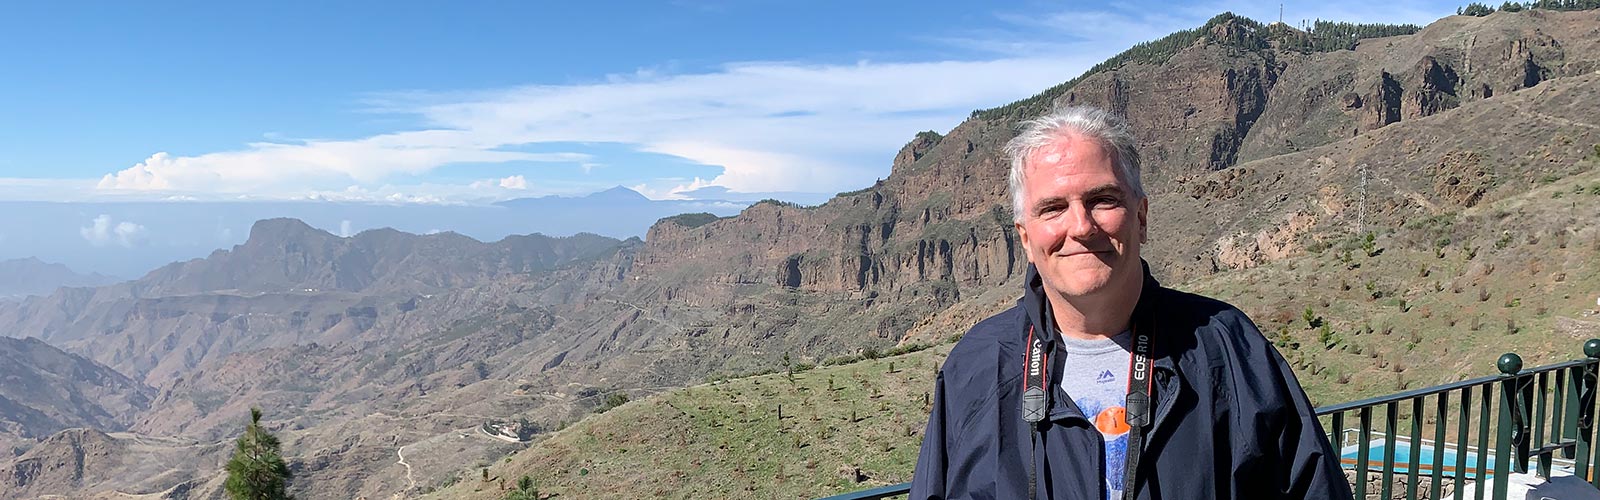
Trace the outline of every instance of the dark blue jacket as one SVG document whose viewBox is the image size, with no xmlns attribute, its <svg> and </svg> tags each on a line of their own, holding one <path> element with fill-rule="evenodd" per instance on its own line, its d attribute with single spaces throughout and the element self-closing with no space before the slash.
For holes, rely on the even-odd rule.
<svg viewBox="0 0 1600 500">
<path fill-rule="evenodd" d="M 1147 429 L 1136 487 L 1138 499 L 1352 499 L 1351 489 L 1302 389 L 1281 356 L 1241 311 L 1223 302 L 1162 287 L 1147 272 L 1134 319 L 1141 331 L 1153 331 L 1154 419 Z M 1029 325 L 1053 325 L 1036 270 L 1029 266 L 1026 293 L 1016 307 L 974 325 L 951 352 L 937 379 L 936 395 L 912 483 L 911 499 L 1027 499 L 1030 462 L 1035 463 L 1039 498 L 1102 500 L 1104 493 L 1104 439 L 1059 386 L 1065 356 L 1050 355 L 1053 394 L 1049 414 L 1033 434 L 1022 417 L 1020 400 L 1025 341 Z M 1046 352 L 1058 353 L 1055 335 L 1044 335 Z"/>
</svg>

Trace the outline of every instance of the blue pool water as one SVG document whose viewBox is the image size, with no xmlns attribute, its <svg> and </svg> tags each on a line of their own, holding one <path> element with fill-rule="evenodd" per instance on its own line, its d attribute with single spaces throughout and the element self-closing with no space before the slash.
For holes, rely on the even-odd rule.
<svg viewBox="0 0 1600 500">
<path fill-rule="evenodd" d="M 1458 454 L 1456 449 L 1447 446 L 1443 451 L 1443 459 L 1441 464 L 1434 464 L 1434 446 L 1423 444 L 1418 447 L 1418 474 L 1432 475 L 1436 466 L 1442 469 L 1441 473 L 1445 477 L 1454 477 L 1458 474 L 1464 474 L 1467 479 L 1479 479 L 1478 453 L 1470 451 L 1466 453 L 1465 469 L 1457 469 Z M 1412 444 L 1405 442 L 1394 443 L 1394 465 L 1392 469 L 1395 473 L 1404 474 L 1410 471 Z M 1373 441 L 1370 445 L 1367 468 L 1370 471 L 1382 471 L 1386 448 L 1389 444 L 1382 441 Z M 1341 461 L 1344 467 L 1350 469 L 1357 468 L 1358 449 L 1356 445 L 1345 445 L 1341 451 Z M 1495 462 L 1492 456 L 1486 460 L 1484 477 L 1491 477 Z"/>
</svg>

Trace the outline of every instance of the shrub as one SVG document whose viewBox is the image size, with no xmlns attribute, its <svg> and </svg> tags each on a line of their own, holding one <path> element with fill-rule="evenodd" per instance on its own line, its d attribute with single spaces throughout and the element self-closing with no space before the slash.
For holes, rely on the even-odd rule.
<svg viewBox="0 0 1600 500">
<path fill-rule="evenodd" d="M 1309 328 L 1316 328 L 1324 325 L 1323 319 L 1315 314 L 1315 312 L 1311 306 L 1307 306 L 1303 313 L 1303 318 L 1306 322 Z"/>
<path fill-rule="evenodd" d="M 595 413 L 603 413 L 629 402 L 630 398 L 624 393 L 617 392 L 608 395 L 603 404 L 595 409 Z"/>
<path fill-rule="evenodd" d="M 537 489 L 533 480 L 530 476 L 524 475 L 518 481 L 516 489 L 509 492 L 503 497 L 503 500 L 539 500 L 540 494 Z"/>
</svg>

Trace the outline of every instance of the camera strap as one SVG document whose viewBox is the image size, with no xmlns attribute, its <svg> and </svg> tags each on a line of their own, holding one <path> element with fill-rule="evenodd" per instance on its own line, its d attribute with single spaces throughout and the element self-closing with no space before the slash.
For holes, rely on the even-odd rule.
<svg viewBox="0 0 1600 500">
<path fill-rule="evenodd" d="M 1127 448 L 1125 458 L 1126 469 L 1124 475 L 1123 496 L 1125 500 L 1135 500 L 1136 474 L 1142 452 L 1145 427 L 1151 423 L 1151 395 L 1153 384 L 1150 368 L 1151 338 L 1148 333 L 1143 333 L 1135 326 L 1132 331 L 1135 342 L 1135 347 L 1130 360 L 1128 392 L 1125 400 L 1126 418 L 1129 427 Z"/>
<path fill-rule="evenodd" d="M 1135 499 L 1136 474 L 1142 452 L 1144 428 L 1150 424 L 1153 380 L 1151 366 L 1152 339 L 1148 333 L 1144 333 L 1135 325 L 1132 333 L 1135 343 L 1130 359 L 1128 390 L 1125 401 L 1126 420 L 1129 427 L 1123 490 L 1123 499 L 1130 500 Z M 1042 338 L 1036 334 L 1034 327 L 1030 324 L 1026 347 L 1022 399 L 1022 416 L 1036 434 L 1038 430 L 1038 423 L 1045 419 L 1049 406 L 1049 362 Z M 1038 463 L 1036 455 L 1029 469 L 1029 498 L 1036 498 L 1036 468 Z"/>
</svg>

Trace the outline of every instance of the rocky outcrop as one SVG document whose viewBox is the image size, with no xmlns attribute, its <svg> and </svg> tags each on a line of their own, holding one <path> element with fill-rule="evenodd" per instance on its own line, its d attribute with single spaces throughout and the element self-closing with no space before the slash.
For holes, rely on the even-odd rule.
<svg viewBox="0 0 1600 500">
<path fill-rule="evenodd" d="M 1472 151 L 1454 151 L 1444 154 L 1431 170 L 1434 181 L 1432 185 L 1432 194 L 1443 202 L 1456 207 L 1469 208 L 1479 203 L 1488 190 L 1495 186 L 1495 179 L 1491 169 L 1484 165 L 1482 155 Z"/>
<path fill-rule="evenodd" d="M 1369 109 L 1368 119 L 1363 124 L 1365 129 L 1376 129 L 1400 121 L 1403 115 L 1403 98 L 1405 91 L 1402 85 L 1393 75 L 1386 71 L 1382 71 L 1369 100 L 1374 104 Z"/>
<path fill-rule="evenodd" d="M 1241 145 L 1268 106 L 1268 97 L 1285 66 L 1266 51 L 1240 53 L 1235 49 L 1214 43 L 1204 43 L 1180 52 L 1164 65 L 1133 64 L 1108 72 L 1089 76 L 1056 100 L 1056 105 L 1085 104 L 1103 107 L 1125 115 L 1139 140 L 1149 183 L 1159 185 L 1164 180 L 1228 167 L 1238 162 Z"/>
<path fill-rule="evenodd" d="M 1491 98 L 1532 87 L 1551 78 L 1586 74 L 1600 68 L 1600 41 L 1593 34 L 1593 21 L 1578 13 L 1532 11 L 1481 18 L 1460 15 L 1439 20 L 1413 35 L 1364 41 L 1353 50 L 1310 54 L 1279 54 L 1285 68 L 1267 98 L 1271 102 L 1241 146 L 1240 162 L 1296 152 L 1331 143 L 1401 121 L 1425 118 L 1476 100 Z"/>
<path fill-rule="evenodd" d="M 121 443 L 102 432 L 90 429 L 72 429 L 49 437 L 31 450 L 8 465 L 0 466 L 0 498 L 21 498 L 30 494 L 55 493 L 73 491 L 96 482 L 96 472 L 117 469 L 126 448 Z"/>
<path fill-rule="evenodd" d="M 1404 96 L 1401 106 L 1401 116 L 1405 119 L 1413 119 L 1430 116 L 1444 110 L 1456 107 L 1459 103 L 1457 88 L 1460 79 L 1453 68 L 1447 64 L 1442 64 L 1432 56 L 1424 56 L 1410 73 L 1415 81 L 1409 87 L 1415 90 Z"/>
</svg>

